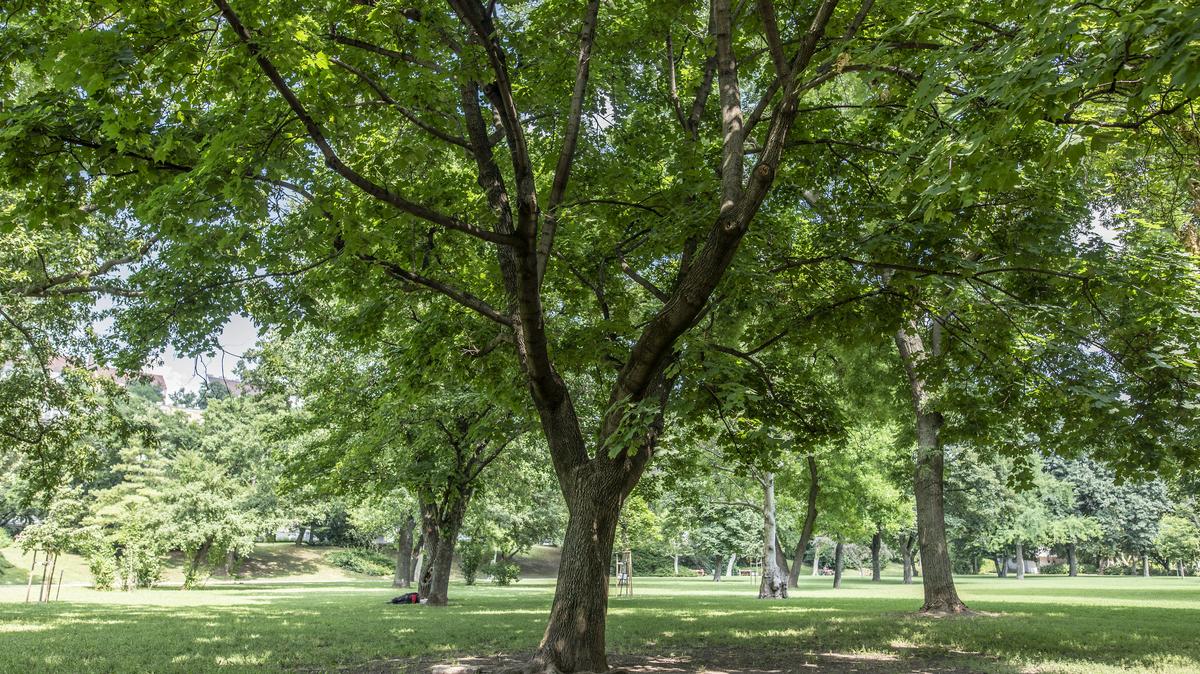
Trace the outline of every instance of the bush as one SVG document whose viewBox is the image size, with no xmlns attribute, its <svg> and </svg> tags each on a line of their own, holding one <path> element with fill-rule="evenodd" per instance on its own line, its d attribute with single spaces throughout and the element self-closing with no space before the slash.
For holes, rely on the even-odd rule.
<svg viewBox="0 0 1200 674">
<path fill-rule="evenodd" d="M 1069 572 L 1069 566 L 1064 563 L 1053 563 L 1041 567 L 1040 572 L 1046 575 L 1067 575 Z"/>
<path fill-rule="evenodd" d="M 349 549 L 334 551 L 326 554 L 325 559 L 330 564 L 353 572 L 371 576 L 388 576 L 392 571 L 392 561 L 385 555 L 376 551 L 364 549 Z"/>
<path fill-rule="evenodd" d="M 484 553 L 484 548 L 482 544 L 475 541 L 467 541 L 460 545 L 459 560 L 459 566 L 467 585 L 474 585 L 476 580 L 477 574 L 482 564 Z"/>
<path fill-rule="evenodd" d="M 87 558 L 89 570 L 92 576 L 93 588 L 97 590 L 112 591 L 115 587 L 117 568 L 117 562 L 112 552 L 97 551 Z"/>
<path fill-rule="evenodd" d="M 10 547 L 13 543 L 13 539 L 8 530 L 0 526 L 0 548 Z"/>
<path fill-rule="evenodd" d="M 516 564 L 512 562 L 502 561 L 486 565 L 482 570 L 492 578 L 492 582 L 501 586 L 506 586 L 519 580 L 520 567 Z"/>
</svg>

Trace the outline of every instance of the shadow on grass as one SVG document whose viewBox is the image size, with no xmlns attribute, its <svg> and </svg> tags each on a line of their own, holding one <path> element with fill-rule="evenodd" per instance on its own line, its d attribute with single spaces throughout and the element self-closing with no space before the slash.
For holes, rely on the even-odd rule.
<svg viewBox="0 0 1200 674">
<path fill-rule="evenodd" d="M 785 602 L 764 602 L 748 597 L 659 594 L 612 601 L 607 639 L 614 664 L 653 671 L 697 671 L 704 668 L 731 671 L 846 671 L 1019 672 L 1031 663 L 1048 662 L 1090 672 L 1089 663 L 1152 668 L 1168 660 L 1184 671 L 1200 670 L 1200 646 L 1195 638 L 1200 608 L 1148 608 L 1131 605 L 1101 607 L 1026 601 L 978 600 L 972 607 L 998 615 L 936 620 L 915 616 L 911 597 L 797 596 Z M 0 671 L 187 671 L 296 670 L 401 671 L 472 657 L 495 663 L 527 653 L 540 639 L 549 607 L 550 592 L 511 592 L 489 588 L 454 588 L 456 603 L 448 608 L 388 605 L 382 584 L 369 593 L 341 582 L 306 585 L 221 587 L 243 603 L 232 605 L 172 606 L 121 606 L 79 603 L 42 606 L 0 605 Z"/>
</svg>

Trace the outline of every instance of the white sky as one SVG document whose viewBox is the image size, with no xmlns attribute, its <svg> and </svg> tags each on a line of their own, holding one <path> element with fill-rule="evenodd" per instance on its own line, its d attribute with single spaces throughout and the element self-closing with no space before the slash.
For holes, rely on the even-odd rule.
<svg viewBox="0 0 1200 674">
<path fill-rule="evenodd" d="M 213 356 L 182 357 L 172 349 L 168 349 L 159 359 L 160 363 L 152 362 L 147 364 L 145 372 L 163 375 L 170 393 L 182 389 L 195 392 L 205 380 L 205 374 L 235 378 L 234 369 L 243 354 L 255 344 L 260 334 L 251 321 L 244 317 L 235 315 L 230 317 L 219 338 L 220 345 L 227 353 L 218 352 Z"/>
</svg>

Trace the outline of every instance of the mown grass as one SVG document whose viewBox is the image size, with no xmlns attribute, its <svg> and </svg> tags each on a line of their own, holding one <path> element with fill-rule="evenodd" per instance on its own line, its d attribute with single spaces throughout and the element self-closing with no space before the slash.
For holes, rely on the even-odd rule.
<svg viewBox="0 0 1200 674">
<path fill-rule="evenodd" d="M 1030 577 L 1025 580 L 960 577 L 960 592 L 973 608 L 992 615 L 936 620 L 915 615 L 921 587 L 849 577 L 840 591 L 829 588 L 829 579 L 805 577 L 786 602 L 757 601 L 750 580 L 637 579 L 635 597 L 611 599 L 608 642 L 614 661 L 642 655 L 675 656 L 673 666 L 695 671 L 710 667 L 728 670 L 758 666 L 791 672 L 821 662 L 829 671 L 860 671 L 1097 672 L 1200 672 L 1200 580 L 1180 579 Z M 394 591 L 382 581 L 288 582 L 212 587 L 202 591 L 157 590 L 128 593 L 101 593 L 67 586 L 61 603 L 46 605 L 0 604 L 0 672 L 125 672 L 406 670 L 467 656 L 522 655 L 532 649 L 542 633 L 553 589 L 552 580 L 524 580 L 510 587 L 452 585 L 450 608 L 386 604 Z M 24 592 L 0 587 L 0 602 L 19 602 Z"/>
</svg>

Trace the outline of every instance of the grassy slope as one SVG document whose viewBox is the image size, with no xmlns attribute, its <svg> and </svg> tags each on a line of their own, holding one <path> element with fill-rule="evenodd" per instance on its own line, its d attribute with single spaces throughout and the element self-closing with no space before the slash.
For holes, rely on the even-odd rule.
<svg viewBox="0 0 1200 674">
<path fill-rule="evenodd" d="M 805 577 L 785 603 L 754 600 L 754 586 L 747 578 L 715 584 L 705 579 L 638 579 L 636 597 L 611 600 L 608 644 L 617 664 L 632 654 L 679 655 L 684 670 L 702 669 L 706 664 L 727 668 L 773 663 L 772 669 L 796 670 L 815 663 L 830 671 L 890 671 L 1069 672 L 1200 672 L 1200 580 L 1178 579 L 1031 577 L 1023 581 L 977 577 L 959 579 L 961 593 L 974 608 L 998 614 L 962 619 L 926 619 L 909 613 L 919 602 L 920 586 L 903 586 L 891 579 L 879 585 L 851 576 L 840 591 L 831 590 L 828 579 Z M 452 607 L 393 606 L 384 602 L 394 592 L 381 581 L 227 586 L 200 591 L 159 590 L 128 593 L 100 593 L 78 588 L 64 591 L 63 603 L 39 606 L 0 603 L 0 672 L 326 670 L 343 667 L 361 671 L 391 670 L 471 655 L 528 652 L 541 636 L 553 587 L 551 580 L 527 580 L 508 588 L 451 586 Z M 20 601 L 18 587 L 0 588 L 0 602 Z"/>
</svg>

